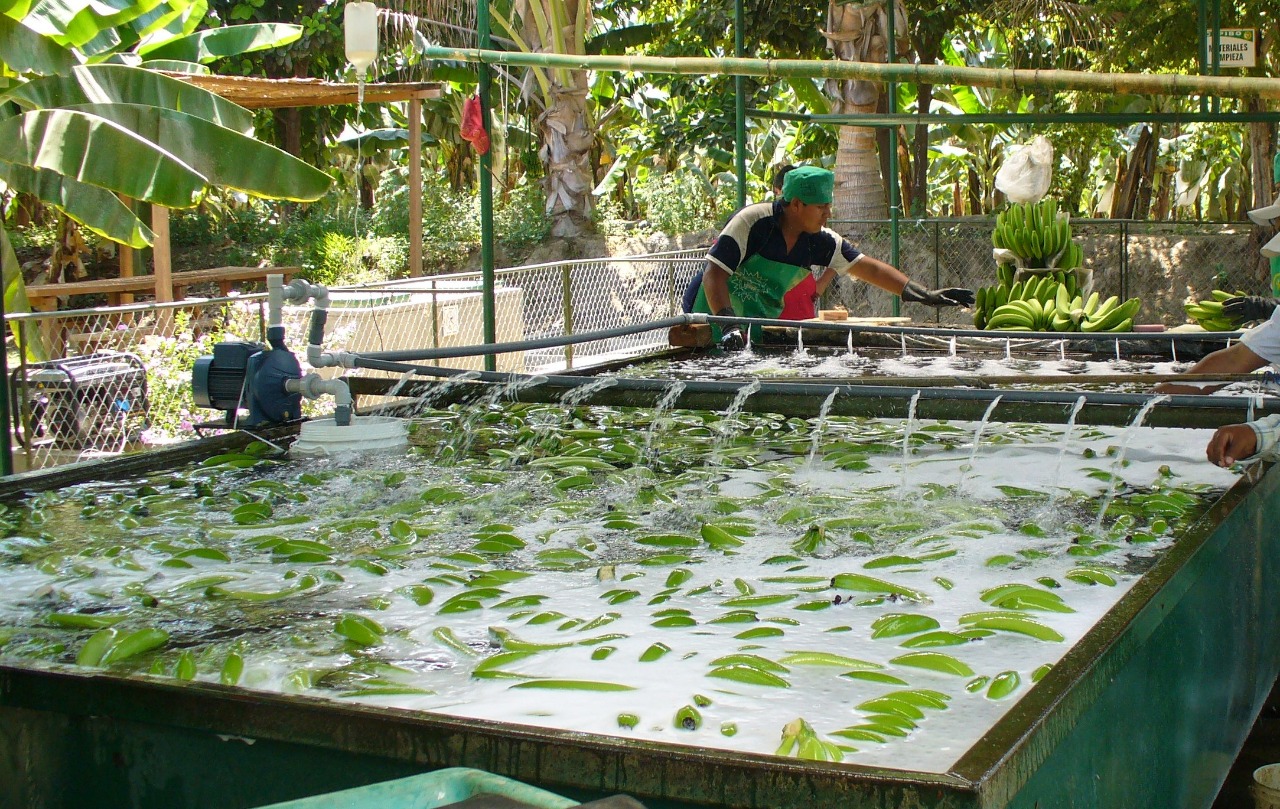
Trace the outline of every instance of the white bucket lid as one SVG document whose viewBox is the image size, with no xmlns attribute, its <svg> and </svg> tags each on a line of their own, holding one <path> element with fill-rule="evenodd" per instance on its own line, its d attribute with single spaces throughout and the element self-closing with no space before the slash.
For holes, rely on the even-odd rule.
<svg viewBox="0 0 1280 809">
<path fill-rule="evenodd" d="M 408 444 L 407 423 L 404 419 L 382 416 L 353 416 L 349 425 L 339 426 L 333 418 L 312 420 L 302 423 L 299 436 L 290 449 L 290 454 L 297 456 L 319 456 L 403 449 Z"/>
</svg>

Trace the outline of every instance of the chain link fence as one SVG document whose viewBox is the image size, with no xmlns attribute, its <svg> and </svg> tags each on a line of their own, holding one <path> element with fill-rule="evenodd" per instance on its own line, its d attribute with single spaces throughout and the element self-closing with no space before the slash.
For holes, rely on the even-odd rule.
<svg viewBox="0 0 1280 809">
<path fill-rule="evenodd" d="M 221 341 L 264 341 L 268 314 L 265 294 L 227 298 L 6 316 L 19 331 L 18 358 L 10 357 L 9 385 L 15 466 L 21 472 L 195 437 L 194 426 L 220 414 L 195 407 L 191 393 L 193 364 Z M 686 282 L 703 267 L 705 250 L 693 249 L 642 256 L 577 260 L 503 269 L 495 271 L 495 329 L 497 342 L 514 342 L 640 324 L 676 314 Z M 1081 243 L 1100 293 L 1143 297 L 1142 322 L 1183 324 L 1182 301 L 1206 296 L 1214 288 L 1263 292 L 1268 288 L 1268 266 L 1259 258 L 1256 231 L 1247 225 L 1155 224 L 1106 221 L 1073 222 L 1073 236 Z M 483 343 L 483 292 L 480 272 L 469 272 L 331 290 L 324 349 L 360 352 L 443 348 Z M 899 267 L 928 286 L 983 286 L 995 282 L 987 220 L 931 220 L 900 223 Z M 652 331 L 567 347 L 508 353 L 497 357 L 498 370 L 552 374 L 624 359 L 668 347 L 666 331 Z M 894 298 L 883 291 L 849 279 L 838 279 L 824 296 L 823 307 L 843 305 L 855 316 L 891 316 Z M 287 345 L 303 360 L 311 306 L 290 306 L 282 313 Z M 870 223 L 854 241 L 866 254 L 890 261 L 891 234 L 884 223 Z M 901 312 L 926 325 L 964 325 L 968 313 L 907 304 Z M 482 356 L 438 362 L 456 368 L 483 368 Z M 323 399 L 304 406 L 304 416 L 326 415 L 333 404 Z M 389 374 L 355 368 L 347 374 Z M 338 369 L 322 369 L 325 376 L 337 376 Z"/>
<path fill-rule="evenodd" d="M 1072 237 L 1084 250 L 1084 265 L 1093 269 L 1093 288 L 1103 296 L 1140 297 L 1143 302 L 1137 321 L 1174 326 L 1187 321 L 1182 306 L 1188 298 L 1205 299 L 1214 288 L 1265 295 L 1270 288 L 1269 264 L 1259 253 L 1258 229 L 1249 224 L 1193 223 L 1161 223 L 1109 220 L 1072 220 Z M 990 218 L 900 221 L 897 266 L 924 286 L 976 288 L 996 284 Z M 857 316 L 892 316 L 894 296 L 852 279 L 838 278 L 824 294 L 822 308 L 841 306 Z M 861 252 L 884 261 L 891 261 L 892 233 L 886 222 L 832 221 L 828 226 L 848 235 Z M 958 326 L 972 324 L 971 316 L 964 311 L 906 305 L 901 313 L 924 325 Z"/>
</svg>

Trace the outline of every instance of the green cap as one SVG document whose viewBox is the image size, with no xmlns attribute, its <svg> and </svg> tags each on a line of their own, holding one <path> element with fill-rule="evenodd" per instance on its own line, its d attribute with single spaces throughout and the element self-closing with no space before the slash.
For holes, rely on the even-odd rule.
<svg viewBox="0 0 1280 809">
<path fill-rule="evenodd" d="M 795 199 L 810 205 L 831 204 L 834 186 L 834 174 L 830 171 L 814 166 L 800 166 L 788 172 L 783 181 L 783 200 L 788 201 Z"/>
</svg>

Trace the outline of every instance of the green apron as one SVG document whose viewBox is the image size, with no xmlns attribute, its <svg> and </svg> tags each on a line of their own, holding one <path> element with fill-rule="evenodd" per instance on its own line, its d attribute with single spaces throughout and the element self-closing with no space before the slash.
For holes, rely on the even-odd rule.
<svg viewBox="0 0 1280 809">
<path fill-rule="evenodd" d="M 757 254 L 748 257 L 728 279 L 730 302 L 736 314 L 743 317 L 762 318 L 777 318 L 783 310 L 783 299 L 788 291 L 810 273 L 810 269 L 767 259 Z M 705 279 L 692 308 L 693 312 L 712 314 L 706 299 Z M 750 338 L 754 342 L 759 342 L 763 336 L 759 326 L 752 326 Z M 718 342 L 721 337 L 721 328 L 713 324 L 713 337 Z"/>
</svg>

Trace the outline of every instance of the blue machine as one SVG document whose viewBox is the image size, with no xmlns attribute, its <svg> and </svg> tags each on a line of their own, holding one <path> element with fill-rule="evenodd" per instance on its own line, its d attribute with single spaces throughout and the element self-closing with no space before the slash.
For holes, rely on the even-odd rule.
<svg viewBox="0 0 1280 809">
<path fill-rule="evenodd" d="M 214 346 L 213 355 L 199 358 L 194 364 L 192 382 L 194 399 L 197 406 L 225 411 L 226 427 L 256 427 L 268 424 L 280 424 L 301 419 L 302 393 L 289 391 L 289 381 L 302 379 L 301 367 L 295 355 L 285 347 L 283 326 L 273 326 L 268 329 L 268 348 L 258 343 L 243 341 L 224 342 Z"/>
</svg>

